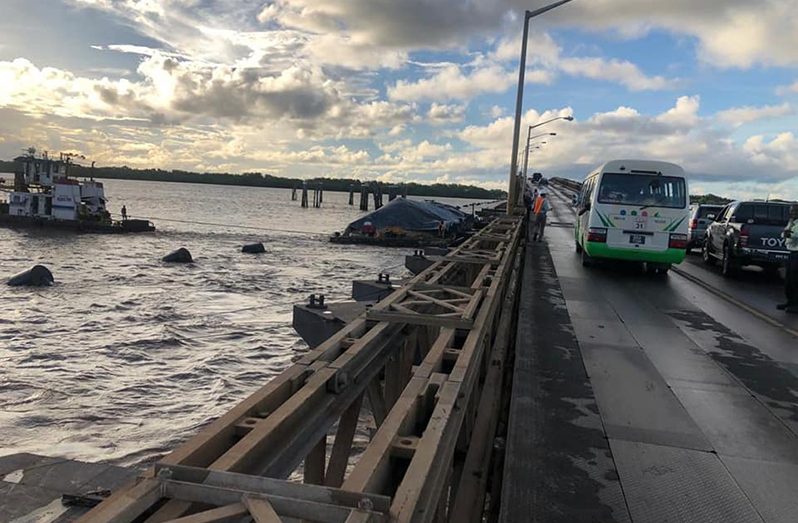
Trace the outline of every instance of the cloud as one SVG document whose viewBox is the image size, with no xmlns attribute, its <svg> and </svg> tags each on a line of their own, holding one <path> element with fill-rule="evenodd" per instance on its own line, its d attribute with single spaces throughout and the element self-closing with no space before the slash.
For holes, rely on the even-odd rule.
<svg viewBox="0 0 798 523">
<path fill-rule="evenodd" d="M 540 131 L 556 131 L 559 135 L 547 140 L 547 144 L 530 158 L 535 169 L 550 174 L 580 178 L 591 168 L 613 158 L 648 158 L 672 161 L 682 165 L 696 179 L 701 181 L 739 183 L 756 180 L 760 183 L 783 184 L 798 177 L 798 139 L 789 131 L 769 140 L 762 136 L 754 136 L 741 145 L 716 127 L 717 115 L 699 117 L 700 99 L 696 96 L 684 96 L 677 99 L 671 108 L 659 114 L 646 115 L 631 107 L 619 107 L 610 111 L 598 112 L 585 119 L 567 123 L 560 121 L 548 125 Z M 464 152 L 450 159 L 450 163 L 465 173 L 476 172 L 503 172 L 509 166 L 513 119 L 504 116 L 484 125 L 468 125 L 456 136 L 468 146 Z M 570 107 L 540 113 L 528 110 L 523 119 L 525 125 L 572 113 Z"/>
<path fill-rule="evenodd" d="M 539 66 L 551 77 L 559 73 L 588 78 L 595 80 L 616 83 L 624 86 L 633 91 L 663 90 L 673 88 L 677 82 L 658 75 L 649 76 L 642 72 L 637 65 L 627 61 L 597 57 L 563 57 L 561 48 L 548 33 L 530 34 L 527 61 L 527 67 Z M 501 62 L 518 63 L 519 57 L 520 38 L 500 40 L 489 55 L 489 59 Z"/>
<path fill-rule="evenodd" d="M 384 0 L 279 0 L 266 8 L 268 19 L 283 26 L 315 33 L 328 32 L 332 30 L 343 31 L 359 42 L 383 47 L 410 48 L 448 46 L 459 44 L 476 35 L 496 29 L 507 8 L 501 0 L 484 0 L 477 2 L 445 0 L 430 2 L 426 0 L 406 0 L 399 2 Z"/>
<path fill-rule="evenodd" d="M 753 162 L 759 166 L 781 172 L 787 171 L 798 172 L 798 141 L 792 132 L 784 132 L 779 134 L 769 142 L 761 135 L 752 136 L 744 143 L 744 149 L 751 157 Z"/>
<path fill-rule="evenodd" d="M 728 109 L 720 112 L 716 114 L 716 118 L 719 122 L 736 127 L 759 120 L 769 118 L 775 118 L 788 115 L 791 115 L 795 113 L 794 109 L 788 102 L 780 105 L 772 105 L 757 107 L 748 106 Z"/>
<path fill-rule="evenodd" d="M 795 93 L 798 93 L 798 81 L 788 85 L 781 86 L 776 89 L 776 94 L 783 96 Z"/>
<path fill-rule="evenodd" d="M 438 125 L 459 122 L 463 121 L 465 114 L 465 105 L 453 105 L 439 104 L 433 102 L 427 114 L 428 121 L 434 124 Z"/>
<path fill-rule="evenodd" d="M 343 63 L 358 59 L 358 50 L 369 56 L 373 66 L 383 54 L 390 65 L 406 52 L 422 49 L 455 49 L 497 34 L 519 34 L 522 12 L 530 7 L 528 0 L 440 0 L 433 2 L 426 0 L 275 0 L 271 2 L 186 2 L 178 0 L 68 0 L 76 4 L 103 9 L 127 21 L 144 34 L 166 44 L 169 49 L 178 49 L 195 59 L 230 63 L 252 54 L 259 55 L 271 33 L 287 32 L 295 36 L 300 35 L 311 44 L 322 35 L 339 35 L 340 49 L 334 53 L 318 44 L 311 54 L 328 57 L 331 64 L 339 55 Z M 564 27 L 596 32 L 610 31 L 627 38 L 637 38 L 653 30 L 663 29 L 673 34 L 695 37 L 700 58 L 714 67 L 751 67 L 758 64 L 788 66 L 798 64 L 798 13 L 794 0 L 769 0 L 763 3 L 744 0 L 595 0 L 588 2 L 574 2 L 546 14 L 540 21 L 548 27 Z M 543 62 L 557 46 L 544 38 L 535 38 L 531 53 L 540 49 L 539 59 Z M 517 56 L 519 47 L 512 38 L 497 48 L 497 55 L 508 59 Z M 225 28 L 227 33 L 209 31 L 213 27 Z M 368 54 L 370 47 L 378 52 Z"/>
<path fill-rule="evenodd" d="M 517 82 L 516 73 L 505 69 L 498 65 L 494 64 L 481 65 L 464 74 L 462 66 L 452 64 L 442 68 L 432 75 L 414 82 L 402 80 L 397 81 L 395 85 L 388 88 L 388 97 L 393 100 L 417 101 L 422 100 L 468 100 L 476 96 L 487 93 L 501 93 L 507 90 Z M 546 72 L 541 71 L 527 76 L 528 82 L 541 83 L 548 83 L 552 77 Z"/>
<path fill-rule="evenodd" d="M 634 64 L 630 62 L 612 59 L 608 60 L 601 58 L 564 58 L 559 60 L 557 64 L 558 68 L 569 75 L 585 77 L 596 80 L 618 83 L 633 91 L 660 90 L 668 89 L 674 87 L 674 82 L 661 76 L 647 76 Z"/>
<path fill-rule="evenodd" d="M 174 125 L 179 123 L 215 121 L 244 122 L 281 122 L 287 126 L 306 129 L 311 133 L 325 132 L 340 138 L 348 136 L 368 136 L 374 129 L 390 128 L 417 118 L 415 106 L 384 101 L 356 102 L 342 94 L 345 85 L 326 76 L 321 69 L 297 65 L 284 69 L 277 74 L 255 68 L 237 68 L 225 66 L 207 66 L 200 63 L 184 61 L 155 53 L 139 63 L 137 81 L 84 78 L 56 68 L 38 68 L 28 60 L 22 59 L 0 63 L 0 107 L 16 108 L 32 115 L 52 114 L 93 119 L 123 119 L 146 120 L 158 125 Z"/>
</svg>

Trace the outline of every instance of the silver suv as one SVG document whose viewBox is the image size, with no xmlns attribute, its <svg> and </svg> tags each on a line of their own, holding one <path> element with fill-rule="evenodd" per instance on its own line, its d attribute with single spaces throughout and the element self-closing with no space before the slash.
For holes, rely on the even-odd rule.
<svg viewBox="0 0 798 523">
<path fill-rule="evenodd" d="M 715 220 L 719 212 L 723 209 L 722 205 L 699 204 L 691 208 L 690 219 L 688 225 L 688 237 L 687 252 L 689 253 L 692 248 L 698 248 L 702 247 L 704 242 L 708 225 Z"/>
</svg>

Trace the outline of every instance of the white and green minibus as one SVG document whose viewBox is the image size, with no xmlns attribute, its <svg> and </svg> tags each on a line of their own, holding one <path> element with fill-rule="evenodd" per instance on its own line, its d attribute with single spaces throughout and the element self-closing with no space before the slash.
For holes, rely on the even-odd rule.
<svg viewBox="0 0 798 523">
<path fill-rule="evenodd" d="M 633 160 L 615 160 L 607 163 L 588 174 L 583 183 L 581 191 L 576 200 L 577 218 L 575 225 L 576 251 L 581 254 L 583 265 L 589 266 L 597 259 L 611 259 L 644 262 L 649 273 L 666 273 L 671 265 L 681 263 L 686 254 L 689 208 L 688 186 L 684 170 L 676 164 L 657 161 Z"/>
</svg>

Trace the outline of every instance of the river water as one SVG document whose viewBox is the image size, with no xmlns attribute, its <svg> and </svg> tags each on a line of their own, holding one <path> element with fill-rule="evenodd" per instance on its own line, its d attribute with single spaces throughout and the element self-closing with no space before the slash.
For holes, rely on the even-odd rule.
<svg viewBox="0 0 798 523">
<path fill-rule="evenodd" d="M 118 213 L 123 203 L 132 217 L 152 217 L 159 231 L 137 235 L 82 235 L 0 229 L 0 280 L 40 262 L 51 268 L 57 283 L 51 288 L 34 289 L 0 286 L 0 454 L 28 452 L 93 461 L 106 460 L 127 466 L 150 462 L 176 446 L 280 372 L 308 347 L 291 328 L 292 306 L 312 293 L 324 293 L 329 300 L 349 299 L 352 279 L 375 277 L 380 271 L 403 277 L 403 250 L 329 244 L 327 236 L 363 214 L 348 204 L 348 194 L 326 192 L 322 209 L 302 209 L 289 190 L 138 181 L 104 180 L 111 212 Z M 197 262 L 190 265 L 168 265 L 160 257 L 179 247 L 188 247 Z M 239 252 L 243 243 L 263 241 L 267 254 L 247 255 Z M 466 200 L 441 199 L 458 205 Z"/>
</svg>

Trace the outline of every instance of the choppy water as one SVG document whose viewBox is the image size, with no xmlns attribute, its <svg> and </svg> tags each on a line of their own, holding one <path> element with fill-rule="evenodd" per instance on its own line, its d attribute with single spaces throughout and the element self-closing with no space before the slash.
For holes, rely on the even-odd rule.
<svg viewBox="0 0 798 523">
<path fill-rule="evenodd" d="M 0 287 L 0 454 L 30 452 L 90 460 L 110 460 L 124 465 L 144 463 L 170 450 L 288 366 L 307 347 L 291 328 L 292 305 L 314 292 L 327 294 L 329 300 L 349 298 L 352 278 L 372 277 L 382 270 L 401 277 L 405 251 L 329 244 L 325 238 L 360 215 L 359 210 L 348 206 L 346 193 L 326 193 L 323 209 L 301 209 L 287 190 L 107 180 L 110 210 L 117 212 L 124 203 L 132 216 L 156 217 L 157 233 L 130 236 L 57 234 L 0 229 L 0 279 L 42 262 L 55 273 L 56 286 L 42 289 Z M 192 265 L 168 265 L 159 260 L 164 254 L 180 246 L 190 249 L 197 262 Z M 241 244 L 263 240 L 268 253 L 254 256 L 240 253 Z M 210 222 L 273 229 L 264 231 L 168 221 L 164 219 Z"/>
</svg>

